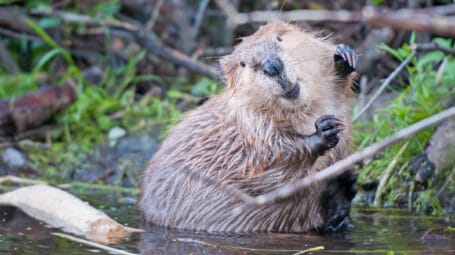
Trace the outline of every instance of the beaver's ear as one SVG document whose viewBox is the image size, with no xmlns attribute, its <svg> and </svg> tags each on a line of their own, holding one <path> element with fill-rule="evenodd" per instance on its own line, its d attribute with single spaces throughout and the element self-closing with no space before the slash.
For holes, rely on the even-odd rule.
<svg viewBox="0 0 455 255">
<path fill-rule="evenodd" d="M 237 82 L 237 72 L 240 65 L 240 61 L 235 57 L 232 56 L 232 55 L 228 55 L 223 57 L 220 59 L 221 72 L 222 71 L 221 77 L 226 86 L 226 88 L 230 89 L 234 88 L 234 87 Z"/>
</svg>

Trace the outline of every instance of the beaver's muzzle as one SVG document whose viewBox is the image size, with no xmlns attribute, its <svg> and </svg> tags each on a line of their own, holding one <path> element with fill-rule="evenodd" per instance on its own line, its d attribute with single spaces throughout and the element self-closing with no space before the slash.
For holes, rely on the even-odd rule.
<svg viewBox="0 0 455 255">
<path fill-rule="evenodd" d="M 270 55 L 272 56 L 267 57 L 262 66 L 263 66 L 263 70 L 262 70 L 264 74 L 270 77 L 274 77 L 281 76 L 283 72 L 284 66 L 284 65 L 282 61 L 279 57 L 275 55 Z"/>
</svg>

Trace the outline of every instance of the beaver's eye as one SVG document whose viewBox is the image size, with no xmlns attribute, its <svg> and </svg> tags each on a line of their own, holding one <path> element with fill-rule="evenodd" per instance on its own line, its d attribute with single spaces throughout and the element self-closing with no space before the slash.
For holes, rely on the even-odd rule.
<svg viewBox="0 0 455 255">
<path fill-rule="evenodd" d="M 277 39 L 280 43 L 282 40 L 283 39 L 279 36 L 277 36 Z"/>
<path fill-rule="evenodd" d="M 241 67 L 245 67 L 246 66 L 245 62 L 241 61 L 240 63 Z"/>
</svg>

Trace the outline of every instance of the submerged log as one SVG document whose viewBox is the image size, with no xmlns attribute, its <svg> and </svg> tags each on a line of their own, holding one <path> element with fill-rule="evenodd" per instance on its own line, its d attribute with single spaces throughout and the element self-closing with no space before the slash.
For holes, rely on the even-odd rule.
<svg viewBox="0 0 455 255">
<path fill-rule="evenodd" d="M 54 86 L 43 89 L 12 99 L 7 99 L 0 101 L 0 136 L 8 135 L 9 136 L 38 127 L 50 119 L 55 113 L 63 110 L 75 102 L 77 95 L 76 85 L 72 82 L 68 82 L 61 86 Z"/>
</svg>

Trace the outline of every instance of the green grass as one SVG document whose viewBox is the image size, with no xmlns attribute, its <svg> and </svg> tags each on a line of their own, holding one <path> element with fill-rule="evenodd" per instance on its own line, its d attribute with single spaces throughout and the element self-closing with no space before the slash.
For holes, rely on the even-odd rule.
<svg viewBox="0 0 455 255">
<path fill-rule="evenodd" d="M 110 66 L 109 56 L 99 56 L 99 64 L 104 70 L 102 81 L 98 84 L 91 84 L 83 78 L 80 66 L 73 58 L 69 50 L 61 46 L 45 32 L 44 28 L 60 24 L 60 22 L 47 18 L 43 18 L 37 22 L 27 20 L 28 25 L 40 36 L 43 42 L 31 42 L 29 46 L 32 67 L 30 71 L 12 75 L 0 69 L 0 99 L 16 97 L 37 90 L 42 82 L 58 86 L 70 79 L 76 80 L 78 94 L 77 101 L 63 112 L 56 115 L 51 123 L 50 134 L 53 144 L 52 148 L 46 151 L 37 151 L 32 148 L 27 148 L 28 155 L 38 168 L 41 176 L 58 182 L 66 181 L 60 178 L 66 174 L 58 166 L 85 158 L 81 154 L 89 152 L 98 144 L 107 140 L 107 133 L 114 127 L 121 127 L 131 134 L 138 133 L 145 133 L 158 127 L 162 131 L 166 131 L 182 117 L 182 111 L 175 106 L 180 102 L 194 96 L 200 97 L 213 95 L 221 90 L 221 85 L 213 80 L 203 79 L 193 82 L 181 77 L 162 77 L 152 74 L 141 74 L 137 69 L 146 59 L 147 52 L 133 47 L 126 47 L 123 52 L 128 54 L 128 61 L 123 65 L 114 68 Z M 118 9 L 118 1 L 111 1 L 98 4 L 90 9 L 89 16 L 112 20 L 113 15 Z M 160 85 L 164 92 L 160 98 L 136 94 L 136 85 L 141 82 L 153 82 Z M 23 40 L 8 38 L 3 41 L 23 68 L 21 55 L 26 51 Z M 36 6 L 47 6 L 48 2 L 44 1 L 35 1 Z M 110 38 L 106 37 L 106 47 L 108 47 Z"/>
<path fill-rule="evenodd" d="M 371 121 L 363 122 L 356 122 L 355 127 L 356 149 L 359 150 L 371 144 L 379 141 L 412 124 L 439 112 L 444 109 L 444 102 L 454 96 L 451 90 L 455 82 L 455 58 L 445 55 L 441 52 L 435 51 L 426 53 L 417 58 L 413 59 L 412 64 L 407 67 L 409 78 L 408 84 L 403 84 L 407 87 L 402 91 L 396 91 L 396 97 L 388 103 L 386 107 L 377 111 Z M 430 128 L 419 133 L 409 140 L 409 145 L 398 160 L 396 168 L 387 183 L 385 189 L 384 205 L 393 205 L 402 197 L 413 193 L 414 185 L 412 181 L 414 177 L 409 171 L 406 164 L 416 155 L 422 152 L 434 129 Z M 378 155 L 378 159 L 374 160 L 363 168 L 359 176 L 359 182 L 362 183 L 373 180 L 379 180 L 383 176 L 384 171 L 406 141 L 388 148 Z M 440 183 L 436 181 L 430 183 L 429 189 L 419 192 L 417 199 L 412 201 L 411 207 L 421 213 L 430 206 L 434 209 L 433 213 L 442 213 L 442 208 L 435 196 L 435 191 Z M 385 46 L 380 47 L 403 61 L 411 52 L 406 43 L 402 48 L 395 50 Z M 437 68 L 443 60 L 448 61 L 442 73 L 440 84 L 436 84 Z M 438 38 L 434 42 L 450 47 L 451 40 Z M 438 177 L 443 180 L 447 173 L 445 172 Z M 395 83 L 404 83 L 399 80 Z"/>
</svg>

